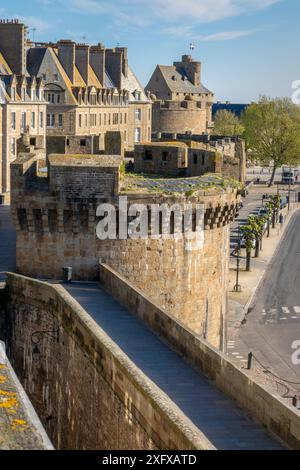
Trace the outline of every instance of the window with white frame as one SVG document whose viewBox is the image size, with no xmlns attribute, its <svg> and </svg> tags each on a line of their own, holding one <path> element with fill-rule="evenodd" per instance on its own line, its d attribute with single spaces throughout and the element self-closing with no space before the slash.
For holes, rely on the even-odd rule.
<svg viewBox="0 0 300 470">
<path fill-rule="evenodd" d="M 24 131 L 25 131 L 26 127 L 26 112 L 22 112 L 21 115 L 21 130 Z"/>
<path fill-rule="evenodd" d="M 50 128 L 55 126 L 55 114 L 47 114 L 47 127 L 49 127 Z"/>
<path fill-rule="evenodd" d="M 35 112 L 32 112 L 31 115 L 31 126 L 34 130 L 35 126 Z"/>
<path fill-rule="evenodd" d="M 16 114 L 17 113 L 13 112 L 11 114 L 11 128 L 14 130 L 16 130 Z"/>
<path fill-rule="evenodd" d="M 141 108 L 136 108 L 135 113 L 135 117 L 137 121 L 141 121 Z"/>
<path fill-rule="evenodd" d="M 16 140 L 17 139 L 13 138 L 11 140 L 11 156 L 14 157 L 15 157 L 16 151 Z"/>
<path fill-rule="evenodd" d="M 141 128 L 137 127 L 136 129 L 135 127 L 135 143 L 139 143 L 141 140 Z"/>
</svg>

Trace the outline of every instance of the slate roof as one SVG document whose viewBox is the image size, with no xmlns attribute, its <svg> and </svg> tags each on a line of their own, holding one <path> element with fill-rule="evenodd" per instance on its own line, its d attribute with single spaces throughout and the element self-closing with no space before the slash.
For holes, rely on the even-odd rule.
<svg viewBox="0 0 300 470">
<path fill-rule="evenodd" d="M 27 70 L 30 75 L 38 76 L 36 75 L 38 75 L 41 64 L 47 50 L 47 48 L 30 48 L 27 53 Z"/>
<path fill-rule="evenodd" d="M 189 94 L 193 93 L 196 94 L 205 93 L 214 94 L 201 84 L 200 86 L 195 86 L 188 78 L 183 68 L 179 68 L 174 66 L 167 66 L 157 65 L 166 82 L 171 92 L 176 93 L 180 93 Z"/>
<path fill-rule="evenodd" d="M 149 102 L 149 100 L 145 92 L 143 87 L 140 83 L 130 66 L 128 66 L 128 73 L 126 78 L 123 74 L 122 81 L 122 88 L 128 91 L 129 91 L 130 95 L 129 97 L 129 101 L 137 101 L 134 95 L 134 92 L 137 91 L 141 93 L 141 96 L 139 101 L 145 102 Z"/>
</svg>

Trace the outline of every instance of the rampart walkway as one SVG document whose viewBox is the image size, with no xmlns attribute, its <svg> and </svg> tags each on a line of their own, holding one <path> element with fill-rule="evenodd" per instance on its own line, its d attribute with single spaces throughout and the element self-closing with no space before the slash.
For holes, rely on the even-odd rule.
<svg viewBox="0 0 300 470">
<path fill-rule="evenodd" d="M 130 313 L 109 295 L 96 283 L 74 283 L 66 286 L 66 289 L 134 363 L 168 396 L 205 435 L 217 449 L 246 450 L 275 450 L 283 447 L 259 425 L 255 423 L 227 397 L 216 389 L 205 377 L 200 375 L 177 354 L 165 344 L 154 334 L 136 317 Z"/>
</svg>

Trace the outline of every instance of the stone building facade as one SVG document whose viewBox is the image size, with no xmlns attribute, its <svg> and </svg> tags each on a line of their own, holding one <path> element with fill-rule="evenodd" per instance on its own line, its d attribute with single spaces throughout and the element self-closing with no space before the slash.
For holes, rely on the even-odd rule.
<svg viewBox="0 0 300 470">
<path fill-rule="evenodd" d="M 217 347 L 223 348 L 224 343 L 226 312 L 226 296 L 228 277 L 229 243 L 229 225 L 236 213 L 237 199 L 236 190 L 217 190 L 209 194 L 199 191 L 190 198 L 184 194 L 154 192 L 130 192 L 123 190 L 119 169 L 120 159 L 116 156 L 77 156 L 49 155 L 48 177 L 37 176 L 36 169 L 37 156 L 33 154 L 23 154 L 12 165 L 12 212 L 17 230 L 17 269 L 19 273 L 35 277 L 61 279 L 63 266 L 72 266 L 74 279 L 95 280 L 99 278 L 99 262 L 106 263 L 143 291 L 151 298 Z M 173 234 L 166 238 L 160 228 L 159 237 L 99 240 L 96 235 L 96 229 L 99 219 L 96 215 L 98 205 L 102 202 L 118 205 L 120 195 L 126 196 L 129 204 L 145 204 L 151 210 L 152 204 L 193 204 L 203 204 L 205 208 L 204 227 L 204 245 L 197 244 L 197 233 L 189 240 L 184 237 L 178 238 Z"/>
<path fill-rule="evenodd" d="M 46 122 L 46 103 L 44 99 L 44 87 L 41 79 L 27 73 L 26 66 L 26 59 L 24 50 L 25 36 L 26 31 L 24 25 L 13 22 L 0 22 L 0 203 L 8 203 L 10 199 L 10 163 L 16 158 L 22 134 L 27 134 L 30 144 L 37 148 L 45 148 Z"/>
<path fill-rule="evenodd" d="M 55 44 L 29 44 L 27 54 L 27 63 L 30 71 L 43 79 L 45 83 L 45 97 L 48 102 L 47 111 L 47 140 L 51 151 L 58 152 L 61 148 L 55 148 L 57 138 L 64 139 L 64 149 L 62 153 L 98 153 L 104 150 L 105 135 L 107 131 L 122 131 L 125 149 L 132 150 L 136 142 L 147 141 L 151 140 L 151 103 L 128 63 L 127 48 L 106 49 L 101 43 L 94 47 L 84 44 L 77 44 L 68 40 L 62 40 Z"/>
<path fill-rule="evenodd" d="M 153 132 L 171 132 L 178 133 L 191 132 L 195 134 L 199 134 L 206 133 L 212 126 L 212 106 L 214 97 L 213 93 L 202 85 L 201 80 L 201 63 L 193 60 L 191 56 L 183 55 L 181 62 L 174 62 L 172 66 L 157 66 L 146 88 L 151 95 L 153 102 Z"/>
<path fill-rule="evenodd" d="M 134 168 L 136 172 L 170 176 L 182 176 L 189 177 L 200 176 L 210 173 L 219 174 L 227 178 L 232 178 L 244 183 L 246 172 L 246 159 L 245 144 L 242 139 L 228 138 L 217 138 L 215 141 L 212 137 L 208 142 L 197 141 L 197 136 L 183 135 L 176 135 L 177 140 L 168 140 L 169 135 L 160 134 L 160 141 L 137 145 L 134 152 Z"/>
</svg>

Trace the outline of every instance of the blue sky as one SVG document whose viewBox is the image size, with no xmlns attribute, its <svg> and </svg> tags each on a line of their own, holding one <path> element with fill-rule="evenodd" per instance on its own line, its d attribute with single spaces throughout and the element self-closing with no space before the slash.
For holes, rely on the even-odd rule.
<svg viewBox="0 0 300 470">
<path fill-rule="evenodd" d="M 300 0 L 87 0 L 0 0 L 0 18 L 22 18 L 30 28 L 35 28 L 35 41 L 55 41 L 62 38 L 91 43 L 103 42 L 107 47 L 113 47 L 118 44 L 129 47 L 129 62 L 144 86 L 150 77 L 157 63 L 168 65 L 185 53 L 189 53 L 189 45 L 192 41 L 196 47 L 193 56 L 202 62 L 202 82 L 214 92 L 218 100 L 229 100 L 233 102 L 246 102 L 257 99 L 262 93 L 271 96 L 291 96 L 291 83 L 300 78 L 300 29 L 298 23 L 300 15 Z"/>
</svg>

